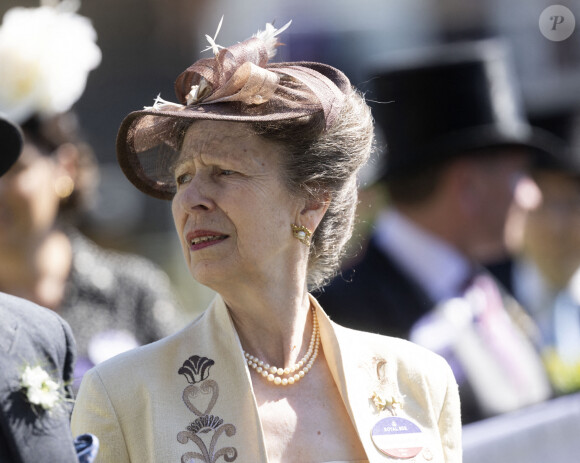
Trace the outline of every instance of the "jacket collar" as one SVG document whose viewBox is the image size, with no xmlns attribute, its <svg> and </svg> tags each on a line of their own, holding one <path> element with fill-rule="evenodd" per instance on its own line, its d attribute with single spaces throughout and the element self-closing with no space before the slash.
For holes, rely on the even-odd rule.
<svg viewBox="0 0 580 463">
<path fill-rule="evenodd" d="M 391 367 L 385 360 L 373 354 L 372 341 L 369 346 L 360 346 L 360 338 L 357 343 L 355 331 L 338 326 L 330 320 L 316 300 L 310 295 L 310 300 L 316 310 L 320 329 L 321 343 L 332 375 L 348 413 L 369 458 L 380 454 L 371 440 L 371 427 L 381 418 L 372 400 L 373 392 L 389 399 L 401 397 L 395 383 L 385 380 L 390 376 L 387 370 Z M 227 369 L 229 378 L 240 378 L 236 388 L 236 408 L 242 407 L 250 416 L 246 416 L 245 422 L 254 422 L 254 426 L 245 426 L 244 441 L 249 445 L 254 446 L 250 454 L 255 456 L 255 461 L 268 461 L 264 442 L 264 433 L 260 421 L 249 370 L 244 358 L 241 344 L 228 310 L 222 298 L 218 294 L 208 311 L 206 320 L 214 334 L 213 339 L 220 339 L 219 351 L 231 353 L 226 357 L 219 359 Z"/>
</svg>

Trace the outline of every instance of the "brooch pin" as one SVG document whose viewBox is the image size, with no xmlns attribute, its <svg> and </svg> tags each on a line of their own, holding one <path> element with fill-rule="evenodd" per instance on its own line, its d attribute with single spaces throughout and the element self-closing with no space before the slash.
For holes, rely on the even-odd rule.
<svg viewBox="0 0 580 463">
<path fill-rule="evenodd" d="M 401 401 L 393 396 L 386 399 L 382 397 L 373 391 L 371 398 L 377 411 L 381 412 L 387 409 L 391 411 L 393 415 L 396 415 L 396 411 L 400 409 L 402 405 Z"/>
</svg>

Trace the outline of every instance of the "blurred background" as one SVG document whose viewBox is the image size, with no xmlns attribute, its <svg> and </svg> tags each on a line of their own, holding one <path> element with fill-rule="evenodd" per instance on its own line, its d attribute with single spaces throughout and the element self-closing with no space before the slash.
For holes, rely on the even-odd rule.
<svg viewBox="0 0 580 463">
<path fill-rule="evenodd" d="M 580 31 L 575 31 L 568 39 L 558 42 L 549 40 L 540 33 L 539 20 L 542 11 L 553 2 L 542 0 L 337 0 L 331 2 L 256 0 L 242 2 L 236 0 L 85 0 L 78 12 L 91 19 L 98 34 L 98 44 L 103 54 L 101 66 L 90 74 L 86 91 L 75 107 L 87 139 L 96 152 L 102 171 L 98 197 L 83 226 L 87 234 L 100 244 L 145 255 L 157 263 L 169 273 L 188 318 L 202 310 L 211 296 L 209 291 L 193 285 L 187 272 L 173 228 L 169 205 L 163 201 L 147 198 L 129 184 L 117 166 L 115 152 L 115 137 L 120 122 L 129 112 L 151 104 L 158 94 L 168 100 L 174 100 L 173 83 L 178 74 L 201 56 L 200 51 L 206 47 L 205 33 L 213 36 L 222 14 L 225 20 L 216 42 L 226 46 L 246 38 L 272 20 L 279 27 L 292 19 L 292 25 L 281 38 L 287 46 L 280 48 L 277 60 L 313 60 L 325 62 L 343 70 L 358 88 L 366 90 L 366 64 L 374 57 L 428 44 L 500 36 L 511 45 L 526 108 L 530 114 L 555 110 L 580 103 Z M 360 213 L 363 224 L 353 240 L 361 240 L 383 198 L 372 186 L 363 192 Z M 0 0 L 0 14 L 15 6 L 38 6 L 38 0 L 22 1 Z M 580 0 L 559 0 L 558 4 L 566 6 L 580 19 Z"/>
</svg>

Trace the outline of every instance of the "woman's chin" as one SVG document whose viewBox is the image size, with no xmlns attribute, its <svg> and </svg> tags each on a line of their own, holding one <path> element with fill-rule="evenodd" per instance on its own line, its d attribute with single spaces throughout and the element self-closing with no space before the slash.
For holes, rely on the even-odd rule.
<svg viewBox="0 0 580 463">
<path fill-rule="evenodd" d="M 234 275 L 232 274 L 231 269 L 223 268 L 226 266 L 220 265 L 209 265 L 206 264 L 202 265 L 196 265 L 189 269 L 192 276 L 197 282 L 214 290 L 219 292 L 222 287 L 226 284 L 231 283 Z"/>
</svg>

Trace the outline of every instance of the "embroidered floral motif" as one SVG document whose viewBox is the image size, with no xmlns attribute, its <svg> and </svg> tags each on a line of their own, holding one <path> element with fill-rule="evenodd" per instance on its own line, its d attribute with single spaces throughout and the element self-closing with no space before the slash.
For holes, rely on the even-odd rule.
<svg viewBox="0 0 580 463">
<path fill-rule="evenodd" d="M 209 369 L 216 362 L 206 357 L 202 357 L 195 355 L 184 362 L 182 367 L 179 369 L 178 373 L 186 376 L 187 380 L 190 384 L 195 384 L 206 379 L 209 375 Z"/>
<path fill-rule="evenodd" d="M 205 415 L 197 419 L 188 426 L 186 429 L 194 433 L 206 433 L 219 427 L 223 423 L 223 419 L 213 415 Z"/>
<path fill-rule="evenodd" d="M 223 419 L 210 413 L 215 405 L 219 396 L 219 387 L 216 381 L 209 379 L 209 368 L 216 363 L 211 359 L 194 355 L 186 360 L 177 372 L 186 378 L 189 384 L 185 388 L 182 395 L 183 400 L 188 409 L 198 417 L 186 427 L 186 431 L 180 431 L 177 436 L 177 440 L 182 444 L 187 444 L 189 440 L 196 444 L 200 452 L 187 452 L 181 456 L 181 463 L 188 463 L 192 461 L 201 461 L 205 463 L 215 463 L 222 457 L 225 462 L 234 462 L 238 455 L 235 447 L 226 447 L 216 450 L 216 443 L 224 432 L 229 438 L 236 434 L 236 427 L 232 424 L 225 424 Z M 205 396 L 210 395 L 209 400 Z M 210 440 L 208 446 L 206 440 Z"/>
<path fill-rule="evenodd" d="M 211 379 L 207 379 L 198 386 L 198 385 L 191 384 L 184 389 L 182 397 L 184 402 L 189 409 L 191 411 L 198 416 L 201 417 L 210 413 L 214 406 L 219 395 L 219 388 L 217 383 Z M 195 404 L 200 405 L 199 402 L 203 402 L 204 398 L 200 396 L 211 394 L 211 396 L 204 412 L 202 412 Z"/>
</svg>

